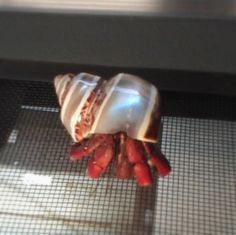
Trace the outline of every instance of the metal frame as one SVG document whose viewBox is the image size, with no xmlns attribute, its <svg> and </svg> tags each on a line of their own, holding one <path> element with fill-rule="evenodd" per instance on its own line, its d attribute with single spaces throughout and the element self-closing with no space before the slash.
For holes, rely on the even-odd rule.
<svg viewBox="0 0 236 235">
<path fill-rule="evenodd" d="M 18 61 L 0 60 L 0 79 L 24 80 L 35 81 L 53 81 L 53 78 L 58 74 L 86 72 L 99 75 L 106 79 L 111 77 L 120 72 L 128 73 L 140 76 L 154 84 L 161 90 L 170 91 L 205 93 L 229 95 L 236 95 L 236 77 L 234 74 L 212 73 L 197 72 L 157 69 L 137 68 L 115 67 L 73 64 L 40 62 L 24 61 Z"/>
<path fill-rule="evenodd" d="M 194 14 L 190 15 L 186 14 L 178 14 L 174 11 L 170 14 L 165 12 L 163 13 L 149 12 L 133 14 L 118 12 L 119 13 L 88 11 L 67 12 L 53 11 L 43 11 L 1 8 L 0 13 L 0 58 L 14 60 L 44 61 L 45 62 L 77 64 L 83 65 L 110 66 L 130 68 L 168 69 L 224 73 L 236 74 L 236 23 L 234 15 L 208 15 Z"/>
</svg>

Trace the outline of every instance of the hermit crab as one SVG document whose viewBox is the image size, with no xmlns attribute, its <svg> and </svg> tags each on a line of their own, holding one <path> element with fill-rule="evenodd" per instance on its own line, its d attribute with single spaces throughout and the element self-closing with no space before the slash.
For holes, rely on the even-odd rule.
<svg viewBox="0 0 236 235">
<path fill-rule="evenodd" d="M 156 87 L 148 82 L 136 76 L 128 74 L 121 73 L 108 80 L 105 80 L 98 76 L 86 73 L 81 73 L 77 75 L 69 74 L 55 76 L 54 83 L 56 92 L 61 109 L 60 117 L 63 124 L 75 142 L 70 153 L 70 160 L 78 160 L 91 154 L 87 164 L 87 175 L 91 178 L 96 179 L 104 173 L 112 159 L 114 159 L 113 170 L 116 177 L 122 179 L 128 179 L 135 177 L 139 186 L 148 186 L 152 184 L 152 179 L 150 167 L 154 168 L 159 176 L 166 176 L 170 171 L 170 167 L 169 163 L 158 147 L 153 145 L 158 142 L 158 130 L 160 122 L 160 98 L 159 93 Z"/>
</svg>

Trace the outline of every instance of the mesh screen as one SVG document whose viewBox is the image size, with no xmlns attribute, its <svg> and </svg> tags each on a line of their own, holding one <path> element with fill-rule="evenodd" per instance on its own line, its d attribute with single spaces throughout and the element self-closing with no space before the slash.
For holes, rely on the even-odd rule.
<svg viewBox="0 0 236 235">
<path fill-rule="evenodd" d="M 215 96 L 172 93 L 163 93 L 163 111 L 161 141 L 162 150 L 170 161 L 173 169 L 170 175 L 164 179 L 155 177 L 153 186 L 148 188 L 139 188 L 134 180 L 125 181 L 113 179 L 111 169 L 99 180 L 90 180 L 85 175 L 87 158 L 77 162 L 68 161 L 68 153 L 70 149 L 71 140 L 59 119 L 59 109 L 52 84 L 39 82 L 21 82 L 0 80 L 0 108 L 1 112 L 0 121 L 0 234 L 130 234 L 233 234 L 236 230 L 236 187 L 235 182 L 236 156 L 236 98 Z"/>
</svg>

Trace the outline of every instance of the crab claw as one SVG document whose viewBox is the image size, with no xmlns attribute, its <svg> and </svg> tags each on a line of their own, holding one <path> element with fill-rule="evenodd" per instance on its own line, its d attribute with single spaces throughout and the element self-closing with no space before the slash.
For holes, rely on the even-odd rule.
<svg viewBox="0 0 236 235">
<path fill-rule="evenodd" d="M 89 159 L 87 167 L 87 175 L 91 178 L 97 178 L 105 171 L 109 164 L 112 158 L 113 153 L 112 146 L 102 145 L 95 150 L 95 151 L 94 155 Z"/>
<path fill-rule="evenodd" d="M 141 142 L 128 137 L 126 143 L 126 150 L 129 162 L 133 164 L 133 173 L 140 187 L 141 186 L 148 186 L 152 184 L 152 179 L 149 167 L 148 166 L 144 160 L 144 149 Z"/>
<path fill-rule="evenodd" d="M 171 170 L 170 164 L 163 154 L 161 152 L 158 148 L 157 150 L 157 154 L 153 154 L 153 153 L 151 149 L 147 143 L 143 143 L 143 145 L 147 154 L 149 158 L 148 161 L 149 165 L 153 166 L 156 169 L 158 176 L 164 177 L 164 176 L 168 175 Z"/>
<path fill-rule="evenodd" d="M 85 141 L 79 144 L 80 145 L 75 145 L 73 146 L 69 156 L 70 160 L 75 161 L 75 160 L 79 160 L 85 156 L 86 156 L 87 153 L 89 153 L 87 145 L 84 143 Z"/>
<path fill-rule="evenodd" d="M 70 153 L 70 160 L 79 160 L 93 151 L 101 144 L 105 141 L 107 141 L 109 135 L 105 135 L 105 134 L 103 135 L 97 135 L 93 136 L 90 140 L 81 142 L 79 145 L 74 146 L 74 147 Z"/>
</svg>

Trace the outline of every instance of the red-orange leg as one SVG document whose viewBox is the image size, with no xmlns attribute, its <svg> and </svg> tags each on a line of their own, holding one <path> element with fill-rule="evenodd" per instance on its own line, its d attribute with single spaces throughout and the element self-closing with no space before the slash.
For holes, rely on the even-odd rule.
<svg viewBox="0 0 236 235">
<path fill-rule="evenodd" d="M 70 153 L 70 160 L 79 160 L 95 150 L 96 148 L 108 139 L 110 135 L 103 134 L 100 134 L 92 136 L 89 140 L 81 142 L 80 144 L 76 145 L 75 145 Z"/>
<path fill-rule="evenodd" d="M 136 179 L 139 186 L 148 186 L 152 184 L 152 178 L 151 173 L 149 167 L 146 162 L 144 158 L 144 149 L 141 142 L 137 140 L 132 139 L 128 137 L 126 143 L 126 150 L 129 162 L 133 164 L 133 173 Z"/>
<path fill-rule="evenodd" d="M 125 145 L 126 139 L 126 135 L 123 133 L 119 133 L 115 136 L 117 137 L 117 141 L 116 146 L 117 144 L 116 153 L 115 165 L 114 167 L 115 175 L 117 178 L 124 179 L 128 179 L 132 177 L 132 166 L 129 162 L 127 157 Z"/>
<path fill-rule="evenodd" d="M 162 176 L 163 177 L 169 174 L 169 173 L 171 169 L 170 165 L 168 161 L 165 157 L 161 152 L 160 149 L 157 149 L 157 154 L 154 154 L 153 151 L 148 144 L 143 142 L 143 145 L 146 152 L 148 156 L 148 161 L 149 165 L 154 167 L 156 169 L 158 176 Z"/>
<path fill-rule="evenodd" d="M 87 175 L 92 178 L 97 178 L 102 174 L 104 173 L 107 168 L 109 164 L 112 159 L 113 153 L 113 139 L 111 135 L 108 135 L 103 143 L 95 149 L 95 152 L 93 156 L 88 160 L 87 171 Z"/>
</svg>

